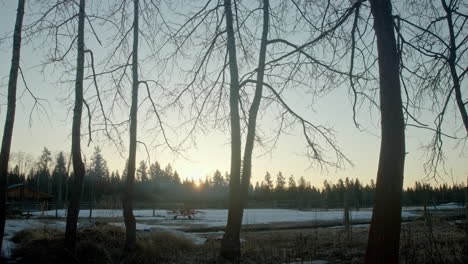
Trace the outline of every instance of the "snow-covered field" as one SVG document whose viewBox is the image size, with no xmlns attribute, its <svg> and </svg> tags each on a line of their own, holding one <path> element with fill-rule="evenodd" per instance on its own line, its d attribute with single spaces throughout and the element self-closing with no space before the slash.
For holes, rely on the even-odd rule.
<svg viewBox="0 0 468 264">
<path fill-rule="evenodd" d="M 153 210 L 134 210 L 134 214 L 137 219 L 137 230 L 161 231 L 172 232 L 191 239 L 198 243 L 203 243 L 204 239 L 203 234 L 191 234 L 178 231 L 178 229 L 189 227 L 221 227 L 226 225 L 227 219 L 227 209 L 204 209 L 202 213 L 196 215 L 195 219 L 191 220 L 174 220 L 170 214 L 165 210 L 156 210 L 153 217 Z M 333 221 L 340 222 L 343 218 L 343 210 L 313 210 L 305 211 L 282 209 L 246 209 L 244 212 L 243 223 L 248 225 L 257 224 L 296 223 L 305 222 L 312 223 L 322 221 Z M 32 219 L 7 219 L 6 223 L 5 234 L 2 251 L 2 256 L 9 256 L 14 245 L 9 239 L 17 232 L 26 228 L 41 228 L 45 227 L 64 228 L 65 224 L 63 218 L 66 217 L 66 210 L 59 210 L 57 213 L 63 219 L 52 219 L 54 218 L 40 219 L 45 216 L 55 217 L 56 211 L 52 211 L 34 212 Z M 116 225 L 122 226 L 122 210 L 113 210 L 93 209 L 92 214 L 93 218 L 111 218 L 110 223 Z M 371 209 L 363 209 L 359 211 L 351 211 L 351 219 L 355 221 L 371 220 Z M 403 209 L 402 214 L 403 219 L 416 217 L 421 214 L 416 211 L 422 208 L 412 207 Z M 441 205 L 429 209 L 457 209 L 461 208 L 459 204 L 450 203 Z M 91 224 L 84 219 L 89 217 L 89 210 L 81 210 L 79 216 L 82 218 L 81 225 Z M 115 221 L 111 220 L 115 217 Z"/>
<path fill-rule="evenodd" d="M 304 211 L 284 209 L 247 209 L 244 211 L 243 224 L 264 224 L 290 222 L 338 221 L 343 219 L 343 210 L 316 210 Z M 158 222 L 158 225 L 184 225 L 190 222 L 190 225 L 209 226 L 225 226 L 227 219 L 227 209 L 208 209 L 200 211 L 204 212 L 196 215 L 195 219 L 188 222 L 181 220 L 173 220 L 171 216 L 164 210 L 156 210 L 153 218 L 153 210 L 134 210 L 134 214 L 137 220 L 143 221 L 154 220 Z M 92 214 L 93 218 L 105 217 L 106 218 L 122 218 L 122 210 L 93 210 Z M 356 220 L 370 220 L 372 211 L 364 209 L 359 211 L 351 211 L 351 219 Z M 38 212 L 33 213 L 36 216 L 49 216 L 54 217 L 57 211 L 53 210 L 52 211 Z M 404 210 L 402 211 L 402 218 L 408 218 L 417 216 L 417 214 Z M 83 218 L 89 217 L 89 210 L 81 210 L 79 216 Z M 65 217 L 67 210 L 58 210 L 58 217 Z"/>
</svg>

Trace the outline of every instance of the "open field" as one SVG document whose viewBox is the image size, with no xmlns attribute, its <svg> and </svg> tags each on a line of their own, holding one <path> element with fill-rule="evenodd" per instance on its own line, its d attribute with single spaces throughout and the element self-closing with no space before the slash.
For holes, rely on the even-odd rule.
<svg viewBox="0 0 468 264">
<path fill-rule="evenodd" d="M 360 225 L 352 228 L 351 233 L 346 233 L 342 227 L 289 230 L 275 230 L 256 232 L 242 232 L 242 249 L 243 257 L 241 263 L 361 263 L 367 241 L 368 227 Z M 403 224 L 401 238 L 401 263 L 466 263 L 467 257 L 463 255 L 465 239 L 463 230 L 451 223 L 434 216 L 430 233 L 427 222 L 422 219 Z M 206 233 L 197 235 L 206 239 L 202 242 L 194 240 L 193 237 L 183 235 L 165 230 L 154 230 L 150 232 L 146 232 L 138 234 L 138 248 L 134 256 L 126 256 L 129 263 L 215 263 L 219 247 L 219 241 L 220 233 Z M 122 228 L 107 224 L 96 224 L 88 227 L 80 228 L 78 238 L 77 263 L 117 263 L 121 262 L 124 237 L 124 232 Z M 13 258 L 23 258 L 17 263 L 28 263 L 32 260 L 36 263 L 69 263 L 70 257 L 65 254 L 62 247 L 63 231 L 47 227 L 31 230 L 26 230 L 19 233 L 14 240 L 19 243 L 17 248 L 13 252 Z M 320 260 L 324 262 L 311 262 Z"/>
<path fill-rule="evenodd" d="M 342 227 L 343 210 L 309 210 L 305 211 L 278 209 L 247 209 L 244 215 L 242 239 L 245 257 L 257 263 L 264 262 L 277 263 L 319 259 L 349 263 L 359 263 L 363 256 L 371 213 L 370 208 L 351 212 L 351 218 L 354 225 L 351 232 L 345 233 Z M 444 254 L 448 254 L 447 250 L 452 250 L 449 256 L 455 256 L 447 263 L 462 263 L 464 236 L 464 232 L 454 224 L 454 219 L 463 215 L 463 208 L 453 204 L 431 208 L 430 227 L 423 216 L 422 208 L 416 207 L 405 208 L 402 212 L 403 225 L 402 230 L 402 259 L 415 259 L 424 263 L 436 257 L 440 260 L 445 259 Z M 226 220 L 227 210 L 205 209 L 192 220 L 183 218 L 175 220 L 164 210 L 157 210 L 154 217 L 152 210 L 135 210 L 139 238 L 142 242 L 155 234 L 168 234 L 188 242 L 199 257 L 194 259 L 214 260 Z M 16 233 L 25 229 L 42 230 L 63 230 L 65 225 L 65 211 L 59 211 L 59 218 L 55 218 L 56 211 L 35 212 L 30 219 L 7 219 L 6 234 L 4 240 L 4 255 L 11 256 L 19 245 L 11 241 Z M 83 209 L 80 213 L 79 227 L 83 230 L 103 225 L 112 226 L 123 232 L 123 221 L 120 210 L 93 210 L 93 218 L 89 219 L 89 212 Z M 27 239 L 38 239 L 39 235 Z M 424 241 L 424 246 L 418 241 Z M 24 246 L 21 242 L 19 248 Z M 427 233 L 431 229 L 432 234 Z"/>
</svg>

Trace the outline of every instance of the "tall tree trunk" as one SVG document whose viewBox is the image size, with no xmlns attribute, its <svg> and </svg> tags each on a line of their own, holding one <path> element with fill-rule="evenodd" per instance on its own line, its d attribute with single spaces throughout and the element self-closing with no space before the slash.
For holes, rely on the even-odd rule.
<svg viewBox="0 0 468 264">
<path fill-rule="evenodd" d="M 259 60 L 257 74 L 256 88 L 254 98 L 251 106 L 249 110 L 248 130 L 246 139 L 246 143 L 244 153 L 242 176 L 242 190 L 241 197 L 243 198 L 243 202 L 242 206 L 244 206 L 247 198 L 251 175 L 252 157 L 256 132 L 256 124 L 258 111 L 259 109 L 263 91 L 263 87 L 266 55 L 269 25 L 269 0 L 263 0 L 263 21 L 262 36 L 260 46 Z"/>
<path fill-rule="evenodd" d="M 349 191 L 347 187 L 344 194 L 343 207 L 344 211 L 344 215 L 343 220 L 346 237 L 347 242 L 349 242 L 351 241 L 352 233 L 350 220 L 349 195 Z"/>
<path fill-rule="evenodd" d="M 72 136 L 72 146 L 71 148 L 73 164 L 74 176 L 72 195 L 68 209 L 65 237 L 65 241 L 66 247 L 73 251 L 76 241 L 76 234 L 78 217 L 79 213 L 83 182 L 85 174 L 85 168 L 82 160 L 80 143 L 81 135 L 81 125 L 83 101 L 83 87 L 84 65 L 84 34 L 85 12 L 85 0 L 80 0 L 78 22 L 77 56 L 77 65 L 75 85 L 75 104 L 73 113 Z"/>
<path fill-rule="evenodd" d="M 365 259 L 365 263 L 398 263 L 399 255 L 399 245 L 401 222 L 401 197 L 404 171 L 405 149 L 405 136 L 400 83 L 399 76 L 399 58 L 397 51 L 393 25 L 391 0 L 370 0 L 371 10 L 374 20 L 374 28 L 377 41 L 380 87 L 381 141 L 380 156 L 377 177 L 374 206 Z"/>
<path fill-rule="evenodd" d="M 4 233 L 6 214 L 6 195 L 8 171 L 8 166 L 11 146 L 15 116 L 16 100 L 17 83 L 20 61 L 21 39 L 22 41 L 21 33 L 24 14 L 25 0 L 19 0 L 18 3 L 17 13 L 13 38 L 13 47 L 10 73 L 8 85 L 8 93 L 7 112 L 5 120 L 4 130 L 0 155 L 0 239 L 0 253 L 1 251 Z"/>
<path fill-rule="evenodd" d="M 251 106 L 249 110 L 249 114 L 248 129 L 244 154 L 242 173 L 242 177 L 238 191 L 234 192 L 230 185 L 230 197 L 228 221 L 226 228 L 226 233 L 223 239 L 220 252 L 222 257 L 227 259 L 234 260 L 240 257 L 240 233 L 242 224 L 243 212 L 247 200 L 251 174 L 252 156 L 255 138 L 256 122 L 262 95 L 266 54 L 266 50 L 269 24 L 269 0 L 263 0 L 263 26 L 262 37 L 260 47 L 259 62 L 256 85 L 255 95 Z M 238 96 L 238 91 L 236 95 Z M 239 155 L 240 157 L 240 148 Z"/>
<path fill-rule="evenodd" d="M 241 160 L 241 137 L 240 126 L 239 103 L 239 88 L 240 90 L 238 71 L 236 49 L 235 34 L 233 26 L 232 4 L 230 0 L 224 0 L 224 5 L 226 17 L 227 43 L 227 47 L 229 55 L 230 85 L 230 114 L 231 136 L 231 160 L 230 171 L 229 194 L 229 206 L 226 230 L 221 243 L 220 256 L 226 259 L 237 259 L 240 255 L 240 234 L 236 230 L 240 229 L 239 224 L 242 220 L 242 211 L 239 206 L 241 202 L 241 198 L 239 194 L 240 186 Z"/>
<path fill-rule="evenodd" d="M 138 99 L 138 88 L 139 84 L 138 75 L 138 52 L 139 14 L 139 0 L 134 0 L 134 12 L 133 35 L 132 72 L 132 101 L 130 115 L 130 131 L 129 154 L 126 184 L 125 190 L 122 203 L 123 207 L 123 212 L 126 230 L 126 239 L 125 248 L 127 252 L 133 251 L 136 244 L 136 225 L 135 218 L 133 214 L 132 204 L 133 198 L 135 174 L 136 155 L 137 133 L 137 121 Z"/>
<path fill-rule="evenodd" d="M 468 133 L 468 114 L 462 97 L 461 90 L 460 80 L 459 76 L 457 72 L 456 64 L 457 56 L 457 49 L 456 38 L 454 30 L 453 19 L 452 14 L 454 11 L 452 6 L 447 5 L 446 0 L 441 0 L 442 5 L 446 13 L 447 23 L 450 38 L 449 49 L 449 54 L 448 63 L 450 70 L 453 83 L 453 87 L 455 91 L 455 96 L 456 100 L 462 119 L 464 125 L 467 133 Z"/>
<path fill-rule="evenodd" d="M 468 256 L 468 175 L 467 177 L 467 181 L 466 185 L 464 189 L 465 201 L 465 256 Z"/>
<path fill-rule="evenodd" d="M 62 181 L 63 175 L 60 174 L 59 176 L 58 191 L 58 201 L 61 202 L 62 200 Z"/>
</svg>

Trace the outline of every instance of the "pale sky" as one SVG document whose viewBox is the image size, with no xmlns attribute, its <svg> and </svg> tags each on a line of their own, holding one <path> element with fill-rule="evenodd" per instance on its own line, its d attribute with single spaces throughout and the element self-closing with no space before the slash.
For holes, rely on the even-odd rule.
<svg viewBox="0 0 468 264">
<path fill-rule="evenodd" d="M 367 183 L 376 177 L 380 143 L 379 114 L 375 111 L 371 113 L 365 107 L 359 113 L 358 119 L 365 131 L 360 131 L 354 127 L 352 120 L 351 103 L 347 89 L 338 88 L 322 98 L 317 99 L 313 102 L 313 109 L 307 107 L 312 103 L 311 99 L 292 92 L 287 94 L 286 101 L 305 117 L 312 121 L 333 127 L 337 133 L 337 142 L 343 151 L 354 164 L 338 170 L 331 168 L 327 171 L 321 171 L 311 166 L 304 155 L 305 141 L 298 127 L 290 133 L 282 136 L 276 149 L 272 152 L 261 156 L 258 147 L 254 153 L 252 183 L 263 180 L 266 170 L 275 176 L 279 170 L 286 176 L 293 175 L 297 178 L 303 176 L 314 185 L 321 187 L 324 180 L 336 182 L 341 177 L 359 178 L 361 182 Z M 59 100 L 65 97 L 68 90 L 58 83 L 55 75 L 48 72 L 41 74 L 37 66 L 42 60 L 42 48 L 33 50 L 30 45 L 22 48 L 21 64 L 29 86 L 36 96 L 47 99 L 46 113 L 33 113 L 31 127 L 29 123 L 29 113 L 33 104 L 27 93 L 19 99 L 13 137 L 12 152 L 21 151 L 30 153 L 35 157 L 39 156 L 44 146 L 54 153 L 70 151 L 71 113 L 65 104 Z M 182 178 L 202 178 L 218 169 L 223 172 L 229 170 L 230 153 L 228 133 L 214 130 L 207 130 L 197 135 L 196 144 L 182 153 L 188 160 L 172 153 L 165 148 L 150 146 L 151 161 L 157 160 L 163 166 L 170 162 Z M 421 146 L 430 140 L 432 133 L 409 127 L 406 132 L 406 144 L 407 154 L 405 164 L 405 187 L 425 178 L 423 167 L 425 159 Z M 466 154 L 467 147 L 456 145 L 458 142 L 446 138 L 444 147 L 447 159 L 445 166 L 447 172 L 438 182 L 465 182 L 468 175 L 468 164 Z M 11 38 L 1 44 L 0 49 L 0 120 L 2 135 L 6 108 L 6 94 L 11 55 Z M 82 148 L 85 155 L 89 158 L 96 144 L 100 146 L 111 170 L 124 170 L 126 152 L 119 155 L 113 146 L 102 139 L 98 139 L 88 147 L 86 136 L 82 141 Z M 0 32 L 2 36 L 13 29 L 14 17 L 16 13 L 16 1 L 1 1 L 0 6 Z M 446 132 L 450 134 L 464 135 L 461 119 L 453 106 L 447 117 Z M 155 136 L 140 128 L 139 139 L 147 139 Z M 432 114 L 425 113 L 420 117 L 423 122 L 432 124 Z M 137 157 L 137 161 L 147 158 L 145 150 L 140 147 Z M 263 132 L 268 133 L 270 121 L 264 121 Z M 23 93 L 24 85 L 19 81 L 18 96 Z M 466 94 L 466 84 L 462 84 L 462 88 Z M 140 114 L 140 121 L 144 122 L 143 114 Z M 272 129 L 277 124 L 271 123 Z M 86 123 L 82 129 L 86 129 Z"/>
</svg>

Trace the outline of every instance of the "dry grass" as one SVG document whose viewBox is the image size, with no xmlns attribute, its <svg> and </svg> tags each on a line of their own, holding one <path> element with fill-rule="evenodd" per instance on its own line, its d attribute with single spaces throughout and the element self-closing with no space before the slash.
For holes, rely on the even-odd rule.
<svg viewBox="0 0 468 264">
<path fill-rule="evenodd" d="M 447 223 L 439 218 L 432 218 L 432 232 L 427 222 L 420 222 L 419 225 L 414 224 L 402 226 L 401 235 L 401 248 L 400 252 L 401 258 L 401 263 L 468 263 L 468 257 L 465 253 L 465 246 L 466 240 L 464 230 L 456 226 L 447 224 Z"/>
<path fill-rule="evenodd" d="M 136 254 L 131 258 L 129 262 L 134 263 L 166 263 L 179 262 L 184 263 L 189 256 L 195 254 L 198 248 L 199 248 L 193 241 L 170 232 L 153 232 L 148 235 L 141 237 L 137 242 L 137 247 Z"/>
<path fill-rule="evenodd" d="M 152 263 L 215 263 L 219 252 L 220 240 L 216 236 L 209 237 L 203 245 L 196 245 L 192 241 L 171 232 L 155 232 L 148 234 L 140 234 L 137 243 L 137 247 L 134 254 L 128 255 L 123 255 L 123 242 L 126 234 L 122 228 L 106 224 L 99 224 L 79 230 L 76 252 L 72 253 L 67 251 L 63 247 L 63 232 L 51 229 L 25 230 L 16 234 L 14 239 L 21 244 L 14 252 L 14 256 L 20 259 L 19 263 Z M 341 228 L 332 229 L 328 228 L 316 229 L 253 232 L 243 234 L 243 244 L 242 248 L 243 256 L 242 263 L 280 263 L 297 262 L 320 259 L 327 260 L 333 263 L 362 263 L 368 234 L 368 227 L 353 228 L 352 240 L 346 239 L 346 235 Z M 401 236 L 401 263 L 468 263 L 464 251 L 465 240 L 463 231 L 443 220 L 434 218 L 432 222 L 432 232 L 428 232 L 429 228 L 424 221 L 420 221 L 403 225 Z"/>
<path fill-rule="evenodd" d="M 55 229 L 42 228 L 33 230 L 29 229 L 19 232 L 12 238 L 20 244 L 13 252 L 13 257 L 18 259 L 18 263 L 110 263 L 114 263 L 115 259 L 111 258 L 121 251 L 119 250 L 123 245 L 124 231 L 120 228 L 105 224 L 98 224 L 91 227 L 83 228 L 79 230 L 77 239 L 76 252 L 71 252 L 64 248 L 64 240 L 63 231 Z"/>
<path fill-rule="evenodd" d="M 198 247 L 190 240 L 172 233 L 166 232 L 154 232 L 148 235 L 141 235 L 137 242 L 137 247 L 135 253 L 130 255 L 124 253 L 124 245 L 125 233 L 123 228 L 105 224 L 97 224 L 90 227 L 83 228 L 78 230 L 76 250 L 74 253 L 70 252 L 63 247 L 64 243 L 63 231 L 45 228 L 41 229 L 28 229 L 17 233 L 12 240 L 20 245 L 13 252 L 13 258 L 17 259 L 19 263 L 132 263 L 164 263 L 173 262 L 173 260 L 183 259 L 195 252 Z"/>
<path fill-rule="evenodd" d="M 11 239 L 12 242 L 17 243 L 22 243 L 26 241 L 30 241 L 40 239 L 53 239 L 55 236 L 63 234 L 63 231 L 45 226 L 41 228 L 32 229 L 28 228 L 29 229 L 24 229 L 14 234 L 14 235 Z"/>
<path fill-rule="evenodd" d="M 252 261 L 256 263 L 273 263 L 296 262 L 319 259 L 347 263 L 353 263 L 362 259 L 367 233 L 365 228 L 354 229 L 352 240 L 347 240 L 346 235 L 342 229 L 326 229 L 283 231 L 273 233 L 265 232 L 247 235 L 244 250 L 244 255 Z"/>
</svg>

